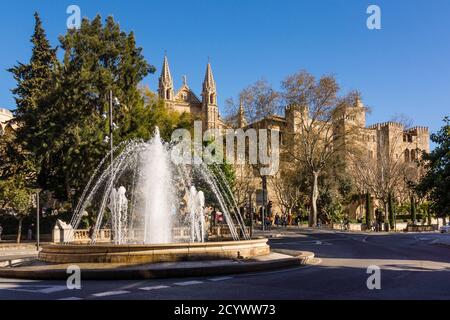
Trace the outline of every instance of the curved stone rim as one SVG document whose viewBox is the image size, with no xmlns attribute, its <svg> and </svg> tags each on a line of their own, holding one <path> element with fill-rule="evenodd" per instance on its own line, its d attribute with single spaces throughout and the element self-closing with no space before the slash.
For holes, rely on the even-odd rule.
<svg viewBox="0 0 450 320">
<path fill-rule="evenodd" d="M 39 254 L 39 260 L 51 263 L 123 263 L 131 264 L 148 263 L 170 262 L 196 260 L 208 260 L 249 258 L 269 254 L 270 248 L 267 243 L 268 239 L 253 239 L 255 240 L 228 241 L 197 243 L 175 243 L 150 245 L 132 244 L 123 245 L 105 244 L 88 245 L 78 244 L 56 245 L 45 245 Z"/>
</svg>

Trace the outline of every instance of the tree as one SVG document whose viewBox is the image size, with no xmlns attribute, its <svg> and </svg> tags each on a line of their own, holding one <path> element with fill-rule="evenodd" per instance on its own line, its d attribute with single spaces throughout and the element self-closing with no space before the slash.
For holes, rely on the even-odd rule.
<svg viewBox="0 0 450 320">
<path fill-rule="evenodd" d="M 22 230 L 22 223 L 25 216 L 29 214 L 31 206 L 32 190 L 26 186 L 26 180 L 21 178 L 20 176 L 15 176 L 6 180 L 0 180 L 0 209 L 8 208 L 9 210 L 18 220 L 17 243 L 20 243 L 21 236 Z"/>
<path fill-rule="evenodd" d="M 411 196 L 410 200 L 411 210 L 410 208 L 411 215 L 411 219 L 413 224 L 416 224 L 417 222 L 417 214 L 416 205 L 416 201 L 414 196 Z"/>
<path fill-rule="evenodd" d="M 366 193 L 365 206 L 365 216 L 366 228 L 370 230 L 371 226 L 372 216 L 373 209 L 372 200 L 371 196 L 369 192 Z"/>
<path fill-rule="evenodd" d="M 395 214 L 394 201 L 392 193 L 389 193 L 388 198 L 388 215 L 390 227 L 390 229 L 394 229 L 395 227 Z"/>
<path fill-rule="evenodd" d="M 302 204 L 305 200 L 306 195 L 304 191 L 307 187 L 307 182 L 301 174 L 299 174 L 299 170 L 295 170 L 295 168 L 288 168 L 287 166 L 283 166 L 279 172 L 269 180 L 270 185 L 271 185 L 278 203 L 279 203 L 284 214 L 292 214 L 296 210 L 302 207 Z"/>
<path fill-rule="evenodd" d="M 352 107 L 355 100 L 355 93 L 342 97 L 338 97 L 339 87 L 334 77 L 330 76 L 324 76 L 317 81 L 314 77 L 305 71 L 301 71 L 286 78 L 282 83 L 283 95 L 290 112 L 294 112 L 298 118 L 292 126 L 292 130 L 286 133 L 286 140 L 288 145 L 286 149 L 292 160 L 301 163 L 307 170 L 311 187 L 310 196 L 311 207 L 309 225 L 314 227 L 317 223 L 318 210 L 317 203 L 319 195 L 319 178 L 327 168 L 331 167 L 339 161 L 339 157 L 345 157 L 351 149 L 352 136 L 356 133 L 354 126 L 339 125 L 340 120 L 351 116 L 357 109 Z"/>
<path fill-rule="evenodd" d="M 238 102 L 234 101 L 232 97 L 226 100 L 227 111 L 226 120 L 234 127 L 236 127 L 236 121 L 239 108 L 242 105 L 244 109 L 244 113 L 246 120 L 250 123 L 258 121 L 268 116 L 281 113 L 281 98 L 279 93 L 275 90 L 272 87 L 266 80 L 259 80 L 243 89 L 240 93 L 238 98 Z"/>
<path fill-rule="evenodd" d="M 401 199 L 401 195 L 411 193 L 413 190 L 412 185 L 414 185 L 421 173 L 416 162 L 412 162 L 406 161 L 403 153 L 404 148 L 409 149 L 414 147 L 413 142 L 403 142 L 403 133 L 406 124 L 398 123 L 389 130 L 395 131 L 393 135 L 380 134 L 377 146 L 377 150 L 376 154 L 370 153 L 363 147 L 352 153 L 349 162 L 350 170 L 349 171 L 358 188 L 374 195 L 376 199 L 381 200 L 386 214 L 389 214 L 389 197 Z M 357 143 L 364 143 L 362 140 Z"/>
<path fill-rule="evenodd" d="M 444 117 L 444 124 L 438 132 L 431 135 L 431 139 L 436 145 L 435 149 L 428 154 L 423 154 L 423 160 L 421 161 L 421 165 L 426 171 L 426 173 L 416 188 L 420 194 L 425 195 L 431 200 L 430 207 L 437 215 L 439 217 L 445 218 L 449 216 L 450 212 L 450 193 L 447 191 L 450 190 L 450 117 Z"/>
<path fill-rule="evenodd" d="M 148 138 L 151 125 L 144 122 L 150 116 L 144 105 L 144 100 L 138 88 L 139 82 L 149 73 L 155 71 L 154 67 L 148 64 L 142 55 L 142 49 L 136 46 L 134 34 L 121 31 L 119 25 L 109 16 L 103 26 L 99 15 L 91 21 L 83 19 L 80 29 L 72 29 L 59 39 L 64 53 L 63 65 L 55 71 L 53 90 L 45 97 L 42 104 L 48 106 L 38 115 L 42 122 L 39 130 L 42 143 L 37 145 L 35 152 L 41 164 L 38 176 L 39 185 L 44 189 L 54 191 L 55 197 L 63 201 L 72 199 L 73 190 L 81 191 L 100 161 L 107 153 L 109 146 L 103 142 L 109 131 L 109 122 L 104 117 L 109 107 L 109 91 L 121 103 L 114 108 L 114 122 L 119 129 L 113 131 L 116 144 L 131 138 Z"/>
<path fill-rule="evenodd" d="M 15 120 L 17 129 L 11 142 L 16 149 L 15 160 L 16 165 L 22 164 L 22 171 L 26 167 L 28 170 L 28 183 L 34 183 L 36 169 L 29 166 L 32 164 L 37 167 L 39 162 L 36 156 L 36 147 L 43 143 L 40 139 L 41 125 L 42 120 L 41 113 L 45 111 L 46 106 L 42 102 L 43 98 L 51 91 L 54 72 L 58 64 L 56 56 L 56 50 L 51 47 L 44 30 L 38 13 L 34 14 L 35 22 L 35 26 L 31 41 L 33 45 L 31 58 L 28 64 L 21 63 L 9 69 L 17 83 L 17 87 L 11 90 L 16 100 Z"/>
</svg>

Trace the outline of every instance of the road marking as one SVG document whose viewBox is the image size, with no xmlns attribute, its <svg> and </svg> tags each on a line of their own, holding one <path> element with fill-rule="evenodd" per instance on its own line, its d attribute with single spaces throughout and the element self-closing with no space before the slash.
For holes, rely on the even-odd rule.
<svg viewBox="0 0 450 320">
<path fill-rule="evenodd" d="M 210 281 L 214 281 L 212 282 L 221 281 L 232 279 L 234 278 L 232 277 L 216 277 L 218 278 L 212 278 L 208 280 Z"/>
<path fill-rule="evenodd" d="M 186 286 L 200 284 L 204 282 L 202 281 L 185 281 L 187 282 L 182 282 L 174 283 L 174 285 L 182 286 Z"/>
<path fill-rule="evenodd" d="M 64 298 L 56 299 L 58 300 L 62 300 L 60 301 L 64 300 L 71 301 L 79 300 L 83 300 L 83 298 L 77 297 L 68 297 Z"/>
<path fill-rule="evenodd" d="M 0 284 L 0 290 L 6 290 L 23 292 L 36 293 L 41 293 L 48 294 L 61 291 L 68 290 L 67 286 L 59 286 L 37 285 L 22 285 L 12 284 L 6 285 Z"/>
<path fill-rule="evenodd" d="M 170 286 L 162 285 L 157 285 L 159 286 L 155 286 L 143 287 L 140 288 L 138 289 L 148 291 L 152 290 L 156 290 L 161 289 L 170 288 Z"/>
<path fill-rule="evenodd" d="M 117 295 L 125 294 L 130 293 L 130 291 L 120 290 L 116 291 L 110 291 L 104 292 L 93 294 L 93 296 L 98 297 L 103 297 Z"/>
<path fill-rule="evenodd" d="M 52 287 L 47 288 L 43 289 L 37 291 L 41 293 L 45 293 L 47 294 L 61 291 L 68 290 L 67 286 L 54 286 Z"/>
</svg>

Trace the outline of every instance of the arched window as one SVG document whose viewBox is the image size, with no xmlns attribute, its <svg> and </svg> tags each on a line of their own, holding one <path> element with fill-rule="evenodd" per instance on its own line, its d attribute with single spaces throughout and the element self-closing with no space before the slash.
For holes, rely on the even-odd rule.
<svg viewBox="0 0 450 320">
<path fill-rule="evenodd" d="M 167 89 L 166 92 L 166 99 L 169 99 L 167 100 L 171 99 L 170 94 L 170 89 Z"/>
<path fill-rule="evenodd" d="M 406 162 L 410 162 L 410 153 L 408 149 L 407 148 L 404 152 L 405 163 Z"/>
<path fill-rule="evenodd" d="M 415 161 L 416 159 L 416 150 L 412 149 L 414 150 L 411 150 L 411 161 Z"/>
<path fill-rule="evenodd" d="M 214 104 L 214 94 L 211 94 L 210 97 L 210 104 Z"/>
</svg>

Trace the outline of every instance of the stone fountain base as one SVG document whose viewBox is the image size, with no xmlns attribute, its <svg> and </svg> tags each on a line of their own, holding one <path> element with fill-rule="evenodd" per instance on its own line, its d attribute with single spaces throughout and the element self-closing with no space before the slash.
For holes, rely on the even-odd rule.
<svg viewBox="0 0 450 320">
<path fill-rule="evenodd" d="M 107 244 L 85 245 L 80 244 L 58 245 L 48 245 L 44 246 L 39 254 L 39 260 L 49 263 L 108 263 L 141 264 L 184 261 L 210 260 L 250 258 L 267 255 L 270 253 L 270 248 L 267 243 L 267 239 L 256 239 L 254 240 L 232 241 L 196 243 L 175 243 L 151 245 L 121 245 Z"/>
</svg>

